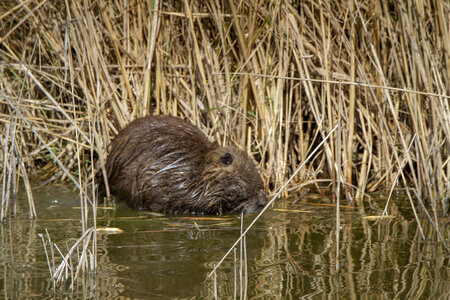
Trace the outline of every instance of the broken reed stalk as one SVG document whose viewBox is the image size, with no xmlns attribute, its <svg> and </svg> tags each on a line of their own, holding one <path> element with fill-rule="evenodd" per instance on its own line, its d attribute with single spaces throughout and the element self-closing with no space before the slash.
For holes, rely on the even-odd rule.
<svg viewBox="0 0 450 300">
<path fill-rule="evenodd" d="M 92 274 L 96 271 L 97 265 L 96 213 L 96 201 L 89 200 L 87 191 L 88 183 L 82 182 L 80 177 L 80 185 L 85 188 L 80 191 L 81 203 L 80 209 L 81 213 L 82 229 L 82 236 L 68 249 L 65 255 L 56 244 L 52 242 L 50 235 L 46 229 L 46 235 L 40 234 L 46 256 L 50 274 L 53 285 L 53 289 L 68 283 L 69 290 L 74 290 L 76 285 L 81 278 L 89 280 L 89 276 L 80 277 L 81 274 L 89 273 Z M 55 248 L 59 254 L 59 258 L 55 258 Z M 50 248 L 51 257 L 48 253 L 47 246 Z M 55 261 L 56 259 L 60 260 L 59 265 Z M 92 227 L 89 223 L 93 223 Z M 91 217 L 89 214 L 91 211 Z"/>
<path fill-rule="evenodd" d="M 59 285 L 67 283 L 71 290 L 74 290 L 75 286 L 79 280 L 79 277 L 82 272 L 89 272 L 94 273 L 96 269 L 95 258 L 97 252 L 90 249 L 89 245 L 95 245 L 95 227 L 91 227 L 86 229 L 80 238 L 68 249 L 65 255 L 56 244 L 51 242 L 50 236 L 46 230 L 46 236 L 39 234 L 41 238 L 46 256 L 49 270 L 53 285 L 53 289 L 56 289 Z M 57 266 L 54 259 L 58 259 L 54 254 L 56 251 L 59 255 L 60 262 Z M 49 247 L 51 255 L 50 257 L 48 253 L 47 246 Z"/>
<path fill-rule="evenodd" d="M 60 251 L 60 254 L 63 259 L 60 264 L 56 269 L 54 273 L 54 278 L 57 284 L 60 282 L 67 282 L 69 277 L 62 278 L 61 275 L 63 271 L 66 275 L 69 268 L 70 272 L 70 286 L 71 290 L 74 290 L 75 285 L 80 279 L 80 274 L 88 273 L 92 274 L 96 271 L 97 265 L 97 247 L 96 224 L 96 202 L 94 197 L 92 200 L 88 197 L 88 185 L 86 177 L 85 182 L 81 182 L 81 175 L 80 178 L 80 185 L 84 187 L 84 189 L 80 191 L 81 205 L 80 209 L 81 215 L 82 231 L 82 235 L 74 244 L 70 249 L 65 256 Z M 77 265 L 75 270 L 72 260 L 76 260 Z M 92 195 L 95 197 L 95 190 Z M 90 277 L 82 277 L 86 279 Z"/>
<path fill-rule="evenodd" d="M 37 234 L 41 238 L 44 249 L 45 254 L 51 279 L 52 279 L 52 283 L 53 289 L 56 289 L 56 281 L 54 277 L 55 265 L 54 256 L 53 245 L 50 237 L 47 230 L 45 230 L 46 232 L 46 239 L 42 233 Z M 51 257 L 49 256 L 49 252 L 47 249 L 47 245 L 48 243 L 50 249 Z"/>
</svg>

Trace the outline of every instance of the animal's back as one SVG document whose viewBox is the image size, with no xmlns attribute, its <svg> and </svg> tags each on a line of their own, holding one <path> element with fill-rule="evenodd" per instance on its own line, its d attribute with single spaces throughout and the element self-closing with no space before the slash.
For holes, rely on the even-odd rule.
<svg viewBox="0 0 450 300">
<path fill-rule="evenodd" d="M 122 130 L 119 133 L 113 140 L 111 146 L 106 165 L 109 177 L 121 172 L 124 168 L 128 169 L 130 165 L 136 165 L 150 158 L 157 159 L 169 153 L 177 154 L 181 154 L 189 149 L 210 149 L 213 145 L 204 134 L 195 126 L 181 119 L 169 116 L 165 116 L 156 115 L 137 119 L 132 122 Z"/>
</svg>

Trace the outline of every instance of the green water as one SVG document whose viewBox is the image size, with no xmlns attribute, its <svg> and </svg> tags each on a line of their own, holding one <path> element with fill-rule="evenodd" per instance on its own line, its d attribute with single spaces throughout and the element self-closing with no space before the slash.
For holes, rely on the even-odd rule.
<svg viewBox="0 0 450 300">
<path fill-rule="evenodd" d="M 241 248 L 237 247 L 219 268 L 216 277 L 206 280 L 209 273 L 239 236 L 241 219 L 237 215 L 209 218 L 192 218 L 156 215 L 131 210 L 120 206 L 113 210 L 100 209 L 98 213 L 98 227 L 116 228 L 115 233 L 97 233 L 97 252 L 98 269 L 96 273 L 82 276 L 72 292 L 67 289 L 53 289 L 42 241 L 39 235 L 46 230 L 64 254 L 81 235 L 80 213 L 78 195 L 63 187 L 42 187 L 34 189 L 38 220 L 27 220 L 27 201 L 20 195 L 17 203 L 18 217 L 0 225 L 1 250 L 0 263 L 0 299 L 112 299 L 116 298 L 139 299 L 213 299 L 215 289 L 219 299 L 239 299 L 242 293 L 249 299 L 377 299 L 450 299 L 450 277 L 449 258 L 430 223 L 419 210 L 419 217 L 425 237 L 424 241 L 407 201 L 392 199 L 388 212 L 394 217 L 375 221 L 366 216 L 381 215 L 385 200 L 375 199 L 362 210 L 349 207 L 342 207 L 339 250 L 337 256 L 336 237 L 335 207 L 319 205 L 331 203 L 327 197 L 305 196 L 292 205 L 295 195 L 288 200 L 280 201 L 261 218 L 246 237 L 244 263 L 239 264 Z M 449 245 L 449 219 L 439 219 L 438 227 Z M 246 216 L 243 223 L 248 224 L 254 216 Z M 340 270 L 335 269 L 338 261 Z"/>
</svg>

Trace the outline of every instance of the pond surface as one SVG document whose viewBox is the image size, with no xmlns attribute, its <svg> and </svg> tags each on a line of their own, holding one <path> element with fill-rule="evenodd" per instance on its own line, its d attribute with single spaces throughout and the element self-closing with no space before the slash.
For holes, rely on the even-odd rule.
<svg viewBox="0 0 450 300">
<path fill-rule="evenodd" d="M 293 195 L 287 200 L 277 202 L 256 224 L 248 233 L 245 242 L 229 255 L 218 269 L 216 275 L 206 279 L 216 264 L 231 247 L 240 234 L 241 218 L 237 215 L 215 217 L 165 216 L 136 211 L 120 206 L 113 209 L 98 209 L 98 228 L 115 228 L 107 233 L 103 230 L 97 233 L 97 273 L 81 277 L 73 293 L 63 289 L 53 289 L 42 240 L 39 234 L 47 232 L 64 254 L 81 235 L 79 199 L 77 194 L 63 187 L 39 187 L 34 190 L 38 220 L 27 220 L 26 198 L 21 195 L 18 200 L 18 217 L 0 224 L 1 251 L 0 264 L 0 299 L 111 299 L 116 298 L 139 299 L 213 299 L 216 292 L 219 299 L 239 299 L 243 294 L 248 299 L 420 299 L 450 299 L 450 280 L 449 257 L 428 219 L 419 210 L 419 217 L 425 238 L 423 240 L 408 201 L 392 199 L 388 210 L 391 217 L 381 220 L 373 216 L 381 215 L 385 203 L 383 199 L 374 200 L 363 209 L 347 206 L 341 207 L 341 221 L 339 251 L 336 246 L 336 210 L 328 196 L 309 195 L 298 199 Z M 438 227 L 445 240 L 449 245 L 449 219 L 440 219 Z M 254 216 L 244 216 L 244 227 L 250 223 Z M 335 269 L 338 261 L 340 270 Z"/>
</svg>

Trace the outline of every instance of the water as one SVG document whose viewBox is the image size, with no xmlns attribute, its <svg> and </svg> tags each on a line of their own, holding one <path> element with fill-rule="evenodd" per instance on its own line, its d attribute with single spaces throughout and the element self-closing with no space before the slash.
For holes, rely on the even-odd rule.
<svg viewBox="0 0 450 300">
<path fill-rule="evenodd" d="M 38 234 L 48 231 L 51 238 L 65 253 L 81 235 L 80 213 L 78 195 L 64 187 L 43 187 L 33 189 L 39 219 L 32 221 L 27 219 L 25 197 L 19 197 L 18 217 L 0 225 L 1 244 L 0 271 L 0 299 L 37 299 L 88 298 L 107 299 L 125 297 L 132 299 L 212 299 L 216 288 L 219 299 L 239 299 L 242 292 L 249 299 L 338 299 L 450 299 L 450 279 L 449 258 L 429 221 L 420 212 L 420 220 L 426 240 L 422 238 L 408 202 L 399 198 L 392 201 L 388 210 L 392 217 L 381 220 L 370 217 L 381 214 L 385 201 L 380 198 L 360 209 L 342 206 L 339 258 L 336 253 L 335 208 L 327 196 L 308 195 L 293 203 L 297 196 L 281 201 L 258 221 L 246 237 L 245 263 L 240 264 L 240 246 L 227 258 L 218 270 L 215 284 L 213 278 L 205 280 L 209 273 L 239 236 L 241 219 L 237 215 L 201 218 L 157 215 L 136 211 L 120 206 L 114 210 L 100 209 L 98 213 L 98 227 L 116 228 L 113 232 L 99 232 L 97 236 L 98 250 L 98 273 L 83 276 L 73 292 L 63 289 L 53 290 L 42 242 Z M 440 219 L 439 230 L 449 244 L 449 219 Z M 243 223 L 248 224 L 254 216 L 246 216 Z M 337 261 L 341 268 L 336 271 Z"/>
</svg>

